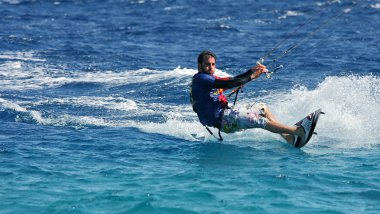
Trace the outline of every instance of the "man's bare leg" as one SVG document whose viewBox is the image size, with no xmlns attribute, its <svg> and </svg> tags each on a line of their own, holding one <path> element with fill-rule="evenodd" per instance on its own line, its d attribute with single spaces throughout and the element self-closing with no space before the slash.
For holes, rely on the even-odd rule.
<svg viewBox="0 0 380 214">
<path fill-rule="evenodd" d="M 301 127 L 293 126 L 287 126 L 280 123 L 279 123 L 277 119 L 271 111 L 266 107 L 265 108 L 265 114 L 264 116 L 269 120 L 265 129 L 272 132 L 277 133 L 278 133 L 288 142 L 286 143 L 292 144 L 293 142 L 294 135 L 297 135 L 304 139 L 304 131 Z"/>
<path fill-rule="evenodd" d="M 280 123 L 276 121 L 268 121 L 266 125 L 265 129 L 274 133 L 283 134 L 281 133 L 293 135 L 297 135 L 303 138 L 305 133 L 304 132 L 303 128 L 299 126 L 288 126 Z"/>
</svg>

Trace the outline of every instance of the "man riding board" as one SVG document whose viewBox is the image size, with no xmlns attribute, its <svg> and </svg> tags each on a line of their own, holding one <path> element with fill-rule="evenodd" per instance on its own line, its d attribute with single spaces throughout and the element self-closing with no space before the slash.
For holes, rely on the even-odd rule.
<svg viewBox="0 0 380 214">
<path fill-rule="evenodd" d="M 221 78 L 214 75 L 216 67 L 216 55 L 210 51 L 203 51 L 198 57 L 198 73 L 193 76 L 190 92 L 190 98 L 194 112 L 196 112 L 201 123 L 212 133 L 206 126 L 218 128 L 220 132 L 231 133 L 252 128 L 261 128 L 271 132 L 280 134 L 288 143 L 292 145 L 296 135 L 304 139 L 305 133 L 304 129 L 300 126 L 290 126 L 281 124 L 269 110 L 267 106 L 262 103 L 249 105 L 244 109 L 238 109 L 228 106 L 227 97 L 223 96 L 223 91 L 232 88 L 241 86 L 253 80 L 258 78 L 264 73 L 268 72 L 265 66 L 260 64 L 250 69 L 244 73 L 234 77 Z"/>
</svg>

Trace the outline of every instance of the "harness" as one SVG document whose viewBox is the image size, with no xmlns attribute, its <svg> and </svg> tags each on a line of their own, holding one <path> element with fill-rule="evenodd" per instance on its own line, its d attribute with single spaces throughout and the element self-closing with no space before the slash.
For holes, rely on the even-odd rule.
<svg viewBox="0 0 380 214">
<path fill-rule="evenodd" d="M 207 125 L 204 125 L 202 124 L 210 134 L 216 138 L 217 140 L 222 141 L 223 141 L 223 138 L 221 134 L 221 125 L 224 112 L 225 109 L 229 108 L 227 104 L 223 109 L 222 112 L 222 116 L 221 114 L 220 120 L 216 127 L 218 130 L 218 136 L 220 137 L 215 136 L 214 134 Z M 190 92 L 190 99 L 192 104 L 193 110 L 196 114 L 197 113 L 194 106 L 191 94 Z"/>
<path fill-rule="evenodd" d="M 221 116 L 221 120 L 219 125 L 220 126 L 216 128 L 218 128 L 218 136 L 220 137 L 216 137 L 212 131 L 205 125 L 204 126 L 208 132 L 218 140 L 221 141 L 223 141 L 223 138 L 221 134 L 221 123 L 223 115 Z"/>
</svg>

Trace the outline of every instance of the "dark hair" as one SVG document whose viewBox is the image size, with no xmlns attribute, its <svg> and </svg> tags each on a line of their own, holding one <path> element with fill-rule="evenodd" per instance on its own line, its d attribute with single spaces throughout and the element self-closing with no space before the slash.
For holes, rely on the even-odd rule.
<svg viewBox="0 0 380 214">
<path fill-rule="evenodd" d="M 203 60 L 204 57 L 207 56 L 215 58 L 216 61 L 216 56 L 212 51 L 206 50 L 208 51 L 203 51 L 199 54 L 198 59 L 198 64 L 202 64 Z"/>
</svg>

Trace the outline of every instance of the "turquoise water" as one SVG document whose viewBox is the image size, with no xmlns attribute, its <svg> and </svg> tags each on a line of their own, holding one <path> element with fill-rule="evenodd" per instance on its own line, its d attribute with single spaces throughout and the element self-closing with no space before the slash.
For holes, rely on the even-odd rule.
<svg viewBox="0 0 380 214">
<path fill-rule="evenodd" d="M 5 0 L 0 3 L 0 131 L 0 213 L 292 213 L 378 213 L 380 209 L 380 116 L 379 39 L 380 1 L 359 1 L 353 5 L 348 1 L 215 1 L 116 1 L 39 1 Z M 277 135 L 258 129 L 223 135 L 225 141 L 219 142 L 210 135 L 199 122 L 189 103 L 188 88 L 192 77 L 196 72 L 196 58 L 200 51 L 211 48 L 218 56 L 218 75 L 236 75 L 246 70 L 280 41 L 285 41 L 266 61 L 267 65 L 292 45 L 301 44 L 277 62 L 285 66 L 270 79 L 262 78 L 248 84 L 238 99 L 238 105 L 264 101 L 284 124 L 293 124 L 315 109 L 322 108 L 326 114 L 321 116 L 314 136 L 308 145 L 301 149 L 295 149 L 289 146 Z M 316 33 L 300 44 L 311 32 Z"/>
</svg>

